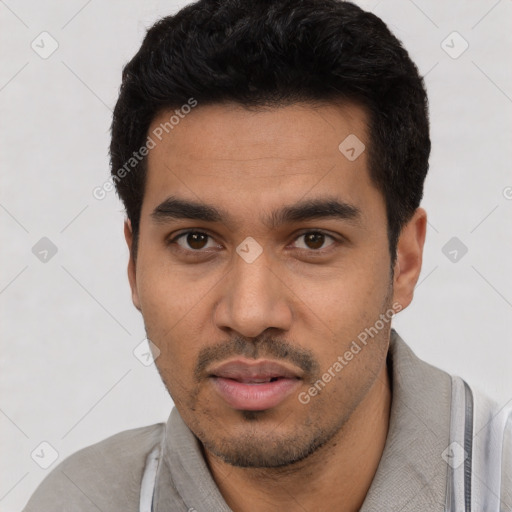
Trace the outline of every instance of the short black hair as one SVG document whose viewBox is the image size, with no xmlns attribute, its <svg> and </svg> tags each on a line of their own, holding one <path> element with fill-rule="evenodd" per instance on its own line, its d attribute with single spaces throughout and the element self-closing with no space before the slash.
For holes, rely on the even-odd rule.
<svg viewBox="0 0 512 512">
<path fill-rule="evenodd" d="M 423 80 L 407 52 L 381 19 L 349 2 L 337 0 L 200 0 L 183 8 L 174 15 L 160 19 L 149 29 L 138 52 L 124 68 L 119 97 L 113 113 L 110 150 L 112 178 L 131 222 L 134 239 L 132 254 L 136 256 L 141 211 L 147 168 L 146 152 L 139 150 L 147 144 L 150 124 L 158 114 L 167 109 L 231 102 L 247 107 L 276 107 L 296 103 L 354 102 L 364 107 L 369 119 L 368 165 L 371 180 L 382 193 L 386 202 L 389 245 L 392 263 L 396 256 L 396 245 L 402 228 L 411 218 L 421 201 L 431 145 L 429 135 L 428 102 Z M 133 169 L 126 167 L 129 160 Z"/>
</svg>

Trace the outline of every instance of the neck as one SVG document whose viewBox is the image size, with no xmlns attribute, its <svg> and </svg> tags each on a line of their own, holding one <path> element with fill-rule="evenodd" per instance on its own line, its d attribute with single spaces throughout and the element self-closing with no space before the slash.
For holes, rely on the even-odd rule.
<svg viewBox="0 0 512 512">
<path fill-rule="evenodd" d="M 271 510 L 285 509 L 291 512 L 309 510 L 338 510 L 342 512 L 358 511 L 362 505 L 369 489 L 381 458 L 387 436 L 391 403 L 391 393 L 390 380 L 385 364 L 372 387 L 342 429 L 328 443 L 304 460 L 284 468 L 240 468 L 229 465 L 209 452 L 205 453 L 212 475 L 226 502 L 234 512 L 267 512 Z"/>
</svg>

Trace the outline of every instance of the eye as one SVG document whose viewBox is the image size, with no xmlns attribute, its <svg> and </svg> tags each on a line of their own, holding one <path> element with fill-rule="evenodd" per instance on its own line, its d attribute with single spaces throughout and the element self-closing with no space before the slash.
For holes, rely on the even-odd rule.
<svg viewBox="0 0 512 512">
<path fill-rule="evenodd" d="M 170 245 L 176 245 L 179 250 L 185 251 L 190 253 L 211 252 L 206 250 L 221 247 L 214 240 L 212 236 L 205 232 L 190 230 L 179 234 L 167 242 Z M 294 247 L 301 250 L 305 250 L 311 252 L 322 252 L 322 250 L 328 248 L 336 243 L 336 239 L 332 236 L 320 231 L 311 231 L 303 233 L 296 238 L 294 243 Z"/>
<path fill-rule="evenodd" d="M 191 251 L 198 251 L 218 246 L 213 241 L 212 237 L 205 232 L 195 231 L 189 231 L 180 234 L 168 242 L 171 243 L 176 243 L 181 249 Z"/>
<path fill-rule="evenodd" d="M 335 244 L 335 239 L 331 236 L 319 231 L 309 231 L 311 232 L 304 233 L 297 238 L 296 246 L 300 249 L 313 250 L 317 250 L 322 249 L 331 245 Z M 323 245 L 330 240 L 332 242 L 326 245 L 328 246 Z"/>
</svg>

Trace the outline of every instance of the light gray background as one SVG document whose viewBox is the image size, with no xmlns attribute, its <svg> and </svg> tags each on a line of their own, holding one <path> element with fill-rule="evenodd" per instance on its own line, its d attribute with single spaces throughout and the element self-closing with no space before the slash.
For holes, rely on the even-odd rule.
<svg viewBox="0 0 512 512">
<path fill-rule="evenodd" d="M 2 333 L 0 427 L 3 451 L 0 469 L 0 511 L 19 511 L 37 485 L 56 464 L 76 450 L 123 430 L 166 420 L 172 404 L 153 366 L 144 366 L 132 353 L 144 338 L 143 323 L 132 305 L 125 271 L 128 255 L 122 234 L 123 210 L 113 191 L 102 202 L 93 198 L 92 189 L 107 180 L 110 115 L 117 97 L 122 67 L 138 49 L 146 29 L 159 17 L 175 12 L 184 2 L 134 0 L 45 2 L 0 0 L 1 33 L 0 97 L 2 128 L 0 219 L 2 229 L 0 291 Z M 358 3 L 384 19 L 403 42 L 425 77 L 430 100 L 433 151 L 423 204 L 430 214 L 424 266 L 413 305 L 397 317 L 394 325 L 419 356 L 437 366 L 461 376 L 503 405 L 512 399 L 512 349 L 510 344 L 512 295 L 510 259 L 512 252 L 512 177 L 510 171 L 512 132 L 512 75 L 509 57 L 512 53 L 511 0 L 451 1 L 373 0 Z M 31 251 L 40 238 L 47 237 L 57 246 L 58 253 L 44 264 Z M 468 247 L 468 253 L 453 263 L 441 250 L 455 236 Z M 52 453 L 39 444 L 46 440 L 58 453 L 58 460 L 46 471 L 30 457 L 35 448 L 41 462 Z M 51 42 L 38 34 L 47 30 L 60 46 L 45 60 L 31 48 L 32 41 L 48 50 Z M 465 43 L 451 32 L 458 31 L 470 47 L 456 59 L 447 54 L 442 44 L 454 55 Z"/>
</svg>

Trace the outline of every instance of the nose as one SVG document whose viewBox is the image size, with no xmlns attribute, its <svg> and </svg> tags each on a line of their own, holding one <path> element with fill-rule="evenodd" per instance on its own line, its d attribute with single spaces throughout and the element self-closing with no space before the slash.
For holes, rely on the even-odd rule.
<svg viewBox="0 0 512 512">
<path fill-rule="evenodd" d="M 293 315 L 292 310 L 292 293 L 278 272 L 277 268 L 272 269 L 271 260 L 264 251 L 255 261 L 249 263 L 237 255 L 232 268 L 222 283 L 221 296 L 214 313 L 214 321 L 218 329 L 234 331 L 245 337 L 256 337 L 269 328 L 277 329 L 286 331 L 290 329 Z"/>
</svg>

